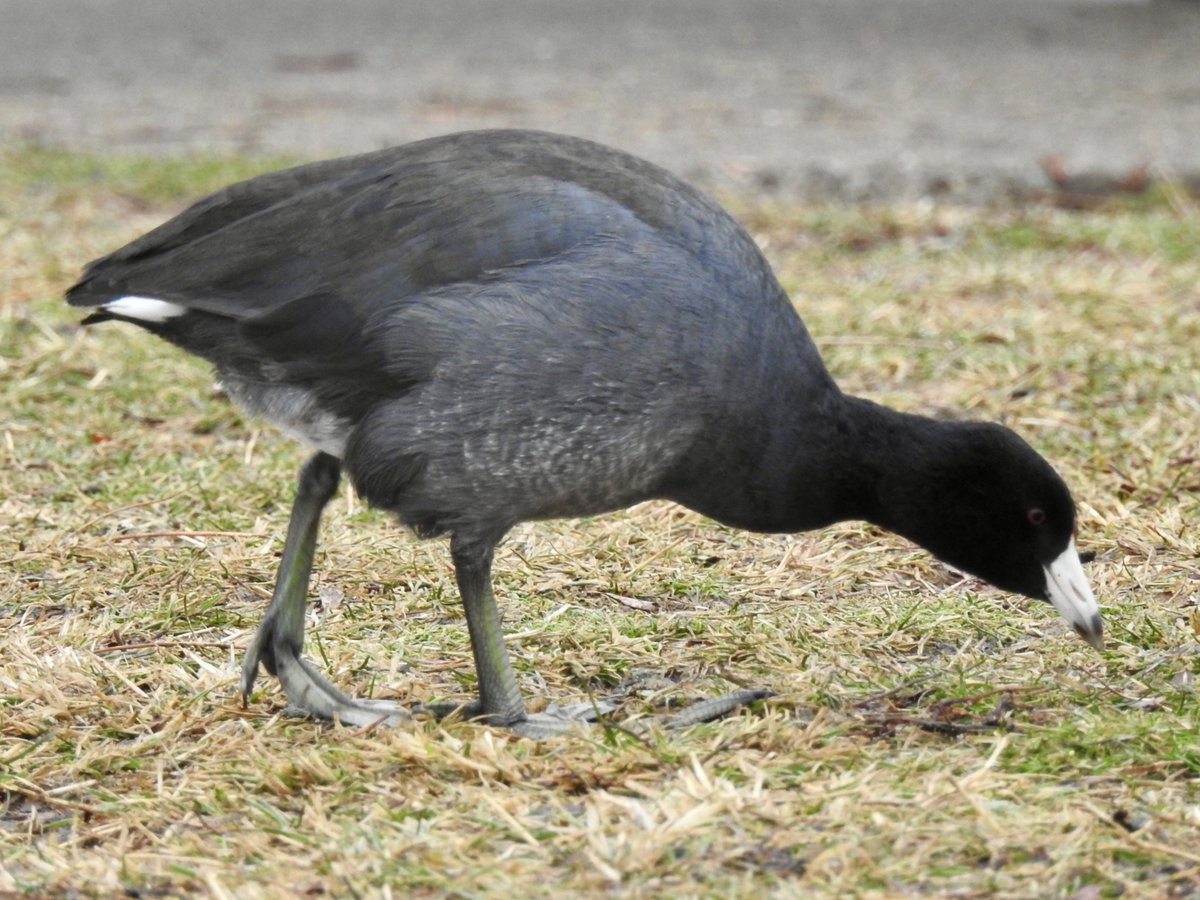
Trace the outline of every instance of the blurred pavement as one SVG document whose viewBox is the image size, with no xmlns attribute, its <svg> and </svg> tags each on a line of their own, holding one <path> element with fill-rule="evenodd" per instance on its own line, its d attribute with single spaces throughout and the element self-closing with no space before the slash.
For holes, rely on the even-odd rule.
<svg viewBox="0 0 1200 900">
<path fill-rule="evenodd" d="M 1193 0 L 621 0 L 204 0 L 0 0 L 0 143 L 40 141 L 80 148 L 175 152 L 185 149 L 280 151 L 312 156 L 364 150 L 458 129 L 501 126 L 536 127 L 575 133 L 628 149 L 711 186 L 854 198 L 946 193 L 975 200 L 1046 185 L 1039 159 L 1057 156 L 1068 173 L 1097 173 L 1117 180 L 1138 165 L 1189 177 L 1200 170 L 1200 3 Z"/>
</svg>

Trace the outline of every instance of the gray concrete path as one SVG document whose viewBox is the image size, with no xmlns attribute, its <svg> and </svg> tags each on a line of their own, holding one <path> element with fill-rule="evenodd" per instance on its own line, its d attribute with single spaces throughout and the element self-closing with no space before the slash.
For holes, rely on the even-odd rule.
<svg viewBox="0 0 1200 900">
<path fill-rule="evenodd" d="M 279 150 L 317 156 L 368 149 L 452 130 L 497 126 L 527 126 L 572 132 L 624 147 L 712 185 L 851 197 L 911 195 L 943 189 L 968 198 L 1045 184 L 1040 158 L 1058 156 L 1069 173 L 1100 172 L 1118 178 L 1140 163 L 1185 175 L 1200 170 L 1200 1 L 1104 2 L 1086 0 L 347 0 L 0 0 L 0 142 L 57 142 L 73 147 L 175 152 L 185 149 Z"/>
</svg>

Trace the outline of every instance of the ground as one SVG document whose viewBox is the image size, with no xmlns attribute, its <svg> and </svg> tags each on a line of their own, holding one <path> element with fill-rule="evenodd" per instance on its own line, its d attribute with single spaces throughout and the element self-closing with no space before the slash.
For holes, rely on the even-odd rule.
<svg viewBox="0 0 1200 900">
<path fill-rule="evenodd" d="M 1200 142 L 1200 3 L 1075 0 L 740 0 L 319 2 L 0 0 L 0 586 L 0 896 L 775 896 L 1200 897 L 1200 473 L 1200 215 L 1193 195 Z M 270 678 L 242 706 L 237 665 L 269 595 L 301 449 L 230 408 L 203 366 L 130 327 L 81 328 L 60 297 L 83 263 L 158 223 L 196 195 L 269 166 L 472 127 L 536 126 L 590 136 L 649 157 L 715 190 L 759 240 L 845 389 L 913 412 L 1004 420 L 1055 463 L 1073 489 L 1110 643 L 1097 655 L 1048 609 L 950 572 L 901 540 L 856 523 L 797 536 L 749 536 L 657 502 L 594 520 L 521 526 L 499 551 L 496 585 L 522 689 L 564 702 L 618 693 L 626 702 L 604 729 L 543 743 L 457 721 L 351 731 L 290 719 Z M 470 696 L 474 675 L 445 545 L 418 541 L 344 494 L 327 514 L 314 587 L 307 654 L 348 690 L 407 702 Z M 777 696 L 719 722 L 671 732 L 655 723 L 675 705 L 741 684 L 769 686 Z"/>
<path fill-rule="evenodd" d="M 543 743 L 458 721 L 355 731 L 290 719 L 270 678 L 242 706 L 236 667 L 268 596 L 301 449 L 234 412 L 201 365 L 131 327 L 81 328 L 59 296 L 81 263 L 159 221 L 185 199 L 272 162 L 218 157 L 96 157 L 28 147 L 0 156 L 0 519 L 0 891 L 39 896 L 503 896 L 522 895 L 1159 897 L 1200 895 L 1200 570 L 1198 556 L 1200 397 L 1200 212 L 1175 185 L 1079 211 L 1040 205 L 1001 209 L 900 202 L 868 207 L 729 201 L 771 259 L 845 389 L 914 412 L 1005 420 L 1058 466 L 1080 502 L 1080 546 L 1098 555 L 1088 568 L 1108 623 L 1108 649 L 1094 653 L 1046 605 L 1013 597 L 952 572 L 901 540 L 857 523 L 795 536 L 748 536 L 661 502 L 586 521 L 522 525 L 497 556 L 497 588 L 522 689 L 563 701 L 619 693 L 626 701 L 607 728 Z M 444 543 L 416 540 L 346 495 L 331 507 L 322 536 L 307 653 L 348 690 L 407 702 L 471 696 L 474 672 Z M 655 722 L 671 706 L 740 684 L 765 685 L 778 696 L 720 722 L 669 732 Z"/>
<path fill-rule="evenodd" d="M 351 6 L 319 0 L 213 0 L 200 4 L 129 0 L 81 3 L 77 0 L 0 0 L 0 140 L 155 153 L 213 150 L 327 155 L 364 150 L 464 128 L 522 126 L 569 132 L 616 145 L 721 189 L 840 199 L 936 196 L 991 200 L 1048 188 L 1047 165 L 1117 185 L 1144 165 L 1153 172 L 1200 180 L 1195 148 L 1200 141 L 1200 3 L 1135 0 L 836 0 L 621 0 L 597 4 L 536 0 L 409 0 L 358 0 Z"/>
</svg>

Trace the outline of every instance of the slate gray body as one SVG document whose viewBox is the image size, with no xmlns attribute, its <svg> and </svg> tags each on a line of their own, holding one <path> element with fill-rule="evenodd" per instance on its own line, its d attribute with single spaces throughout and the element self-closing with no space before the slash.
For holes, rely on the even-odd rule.
<svg viewBox="0 0 1200 900">
<path fill-rule="evenodd" d="M 736 524 L 772 527 L 762 516 L 779 492 L 768 476 L 781 466 L 753 465 L 758 478 L 734 484 L 718 459 L 730 439 L 772 433 L 771 409 L 786 406 L 788 419 L 835 388 L 793 307 L 745 231 L 706 197 L 664 171 L 613 150 L 559 136 L 477 132 L 267 175 L 230 187 L 90 268 L 70 299 L 80 305 L 131 293 L 179 303 L 192 312 L 150 330 L 214 362 L 228 390 L 242 405 L 340 457 L 361 495 L 428 533 L 476 526 L 501 531 L 525 519 L 597 513 L 679 490 L 708 465 L 724 497 L 701 504 L 709 515 Z M 779 512 L 778 528 L 788 531 L 827 519 L 818 509 L 810 522 Z M 769 456 L 779 450 L 768 440 L 739 447 L 739 456 Z"/>
<path fill-rule="evenodd" d="M 86 321 L 128 320 L 212 361 L 234 399 L 320 449 L 302 472 L 275 592 L 243 668 L 243 691 L 248 694 L 260 663 L 279 676 L 292 703 L 313 715 L 359 724 L 400 716 L 399 710 L 346 697 L 301 657 L 303 606 L 320 516 L 345 468 L 361 495 L 426 535 L 448 533 L 479 675 L 480 698 L 471 711 L 499 723 L 531 728 L 507 656 L 489 580 L 494 548 L 512 524 L 532 519 L 596 514 L 654 497 L 670 498 L 729 525 L 764 531 L 799 531 L 850 518 L 867 519 L 910 538 L 952 564 L 1007 589 L 1052 601 L 1090 643 L 1101 645 L 1100 615 L 1074 549 L 1074 502 L 1050 465 L 1010 430 L 990 423 L 944 422 L 903 414 L 840 392 L 801 321 L 750 236 L 712 201 L 663 170 L 614 150 L 577 139 L 531 132 L 473 132 L 261 176 L 220 191 L 150 233 L 88 267 L 68 301 L 97 309 Z"/>
</svg>

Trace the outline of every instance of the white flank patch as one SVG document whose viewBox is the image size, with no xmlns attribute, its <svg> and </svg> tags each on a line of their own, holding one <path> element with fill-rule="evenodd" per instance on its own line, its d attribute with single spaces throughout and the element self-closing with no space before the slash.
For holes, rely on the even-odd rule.
<svg viewBox="0 0 1200 900">
<path fill-rule="evenodd" d="M 125 296 L 102 304 L 101 308 L 110 313 L 124 317 L 154 323 L 162 323 L 169 319 L 182 315 L 187 312 L 187 308 L 171 302 L 154 298 L 138 296 Z"/>
</svg>

